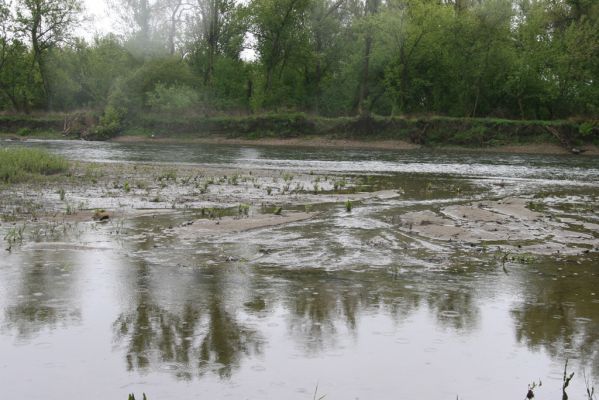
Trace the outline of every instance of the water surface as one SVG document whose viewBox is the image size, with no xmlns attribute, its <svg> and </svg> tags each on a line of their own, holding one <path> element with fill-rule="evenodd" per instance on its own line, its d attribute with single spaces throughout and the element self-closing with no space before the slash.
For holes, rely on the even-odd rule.
<svg viewBox="0 0 599 400">
<path fill-rule="evenodd" d="M 3 398 L 54 399 L 82 397 L 123 400 L 129 392 L 147 392 L 149 399 L 233 398 L 238 399 L 310 399 L 324 395 L 329 399 L 387 399 L 524 398 L 528 384 L 542 379 L 538 397 L 559 398 L 565 359 L 570 359 L 569 369 L 576 373 L 569 390 L 570 398 L 585 398 L 583 373 L 599 387 L 599 256 L 596 248 L 573 256 L 553 254 L 501 265 L 493 255 L 461 246 L 406 235 L 394 223 L 394 218 L 408 212 L 479 199 L 539 195 L 571 218 L 582 218 L 577 210 L 559 208 L 566 204 L 596 206 L 599 192 L 599 159 L 590 157 L 489 154 L 430 151 L 377 151 L 231 146 L 54 142 L 27 142 L 77 160 L 108 162 L 151 162 L 299 171 L 357 176 L 378 189 L 401 189 L 402 196 L 367 200 L 348 214 L 341 205 L 322 205 L 316 218 L 288 225 L 182 241 L 158 233 L 167 221 L 141 217 L 130 220 L 117 233 L 113 226 L 80 225 L 75 235 L 28 243 L 0 258 L 0 386 Z M 177 210 L 164 219 L 185 220 L 189 213 Z M 599 223 L 596 213 L 586 210 L 584 220 Z M 599 236 L 599 232 L 586 229 L 585 234 Z M 142 235 L 154 231 L 152 242 Z"/>
</svg>

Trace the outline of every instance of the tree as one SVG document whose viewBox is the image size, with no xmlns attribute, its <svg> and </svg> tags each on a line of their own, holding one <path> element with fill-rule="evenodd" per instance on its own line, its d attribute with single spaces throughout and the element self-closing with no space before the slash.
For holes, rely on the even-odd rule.
<svg viewBox="0 0 599 400">
<path fill-rule="evenodd" d="M 308 28 L 314 61 L 314 65 L 305 69 L 305 81 L 308 88 L 308 92 L 313 98 L 312 109 L 317 113 L 320 111 L 323 88 L 322 89 L 323 80 L 336 69 L 343 58 L 343 39 L 342 35 L 345 30 L 344 22 L 349 20 L 349 12 L 342 8 L 349 0 L 314 0 L 309 10 L 308 24 Z"/>
<path fill-rule="evenodd" d="M 9 43 L 9 33 L 12 17 L 10 10 L 10 4 L 5 0 L 0 0 L 0 72 L 1 72 L 6 61 L 7 57 L 7 51 Z"/>
<path fill-rule="evenodd" d="M 188 8 L 184 1 L 185 0 L 163 0 L 158 4 L 161 11 L 164 16 L 163 20 L 166 27 L 163 29 L 166 33 L 166 46 L 169 55 L 174 55 L 176 50 L 176 41 L 180 32 L 180 28 L 184 21 L 184 16 Z"/>
<path fill-rule="evenodd" d="M 289 60 L 294 54 L 305 50 L 307 42 L 305 23 L 306 12 L 310 4 L 310 0 L 285 0 L 281 1 L 267 0 L 254 0 L 250 6 L 252 20 L 251 31 L 256 39 L 256 48 L 263 66 L 265 75 L 264 80 L 264 92 L 268 95 L 272 88 L 277 70 L 281 76 Z"/>
<path fill-rule="evenodd" d="M 37 65 L 43 85 L 46 108 L 51 109 L 51 89 L 46 62 L 48 53 L 52 48 L 64 43 L 70 38 L 74 28 L 78 25 L 82 8 L 80 0 L 17 0 L 17 21 L 20 32 L 28 38 L 32 47 L 34 64 Z"/>
<path fill-rule="evenodd" d="M 165 55 L 165 46 L 162 38 L 160 38 L 158 26 L 159 25 L 161 5 L 158 0 L 110 0 L 110 6 L 117 16 L 118 22 L 118 28 L 124 36 L 127 46 L 132 53 L 140 58 L 147 59 L 153 56 Z"/>
<path fill-rule="evenodd" d="M 236 5 L 235 0 L 196 0 L 190 18 L 191 40 L 190 46 L 194 55 L 195 62 L 201 64 L 202 73 L 204 85 L 210 85 L 214 74 L 215 66 L 219 57 L 227 57 L 233 60 L 237 60 L 242 49 L 245 27 L 241 13 L 241 7 Z"/>
<path fill-rule="evenodd" d="M 370 112 L 365 105 L 365 102 L 369 95 L 370 63 L 374 43 L 373 26 L 371 23 L 372 18 L 370 18 L 378 13 L 381 4 L 381 0 L 365 0 L 363 4 L 363 16 L 366 20 L 364 35 L 364 46 L 361 71 L 360 73 L 358 90 L 355 102 L 355 111 L 360 115 Z"/>
</svg>

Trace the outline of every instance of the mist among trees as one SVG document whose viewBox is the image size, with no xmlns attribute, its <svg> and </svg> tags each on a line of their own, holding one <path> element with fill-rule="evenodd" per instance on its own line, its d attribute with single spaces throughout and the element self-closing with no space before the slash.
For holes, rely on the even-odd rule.
<svg viewBox="0 0 599 400">
<path fill-rule="evenodd" d="M 140 112 L 172 112 L 205 115 L 298 111 L 328 116 L 433 114 L 461 117 L 494 117 L 520 119 L 552 119 L 599 115 L 599 1 L 593 0 L 255 0 L 243 2 L 232 0 L 127 0 L 110 2 L 111 12 L 121 30 L 86 41 L 74 33 L 90 27 L 80 0 L 0 0 L 0 111 L 11 112 L 91 110 L 101 115 L 105 126 Z"/>
</svg>

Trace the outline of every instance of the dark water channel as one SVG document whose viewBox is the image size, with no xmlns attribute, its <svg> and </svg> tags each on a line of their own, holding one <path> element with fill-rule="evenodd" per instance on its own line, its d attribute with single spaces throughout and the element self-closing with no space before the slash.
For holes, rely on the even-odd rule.
<svg viewBox="0 0 599 400">
<path fill-rule="evenodd" d="M 0 399 L 125 399 L 128 393 L 147 393 L 149 399 L 314 399 L 325 395 L 327 399 L 523 399 L 531 382 L 543 381 L 536 397 L 560 400 L 565 359 L 575 376 L 568 390 L 571 399 L 585 399 L 585 378 L 599 390 L 599 252 L 591 245 L 571 254 L 546 254 L 504 262 L 488 251 L 409 235 L 395 227 L 394 218 L 406 212 L 438 208 L 449 203 L 519 196 L 544 199 L 559 217 L 587 223 L 584 234 L 599 239 L 599 159 L 590 157 L 491 154 L 431 151 L 382 151 L 187 145 L 169 145 L 60 142 L 28 142 L 74 159 L 107 162 L 159 162 L 356 175 L 375 189 L 401 189 L 401 197 L 371 199 L 357 205 L 350 214 L 340 205 L 321 206 L 317 217 L 288 225 L 182 241 L 160 238 L 156 247 L 140 235 L 161 222 L 140 216 L 121 227 L 127 235 L 115 235 L 112 229 L 83 225 L 68 239 L 38 243 L 0 254 Z M 162 218 L 187 219 L 183 210 Z"/>
</svg>

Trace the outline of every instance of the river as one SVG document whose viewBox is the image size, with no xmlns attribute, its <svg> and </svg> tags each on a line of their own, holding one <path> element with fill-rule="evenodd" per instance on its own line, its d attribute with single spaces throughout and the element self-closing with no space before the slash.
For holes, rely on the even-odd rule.
<svg viewBox="0 0 599 400">
<path fill-rule="evenodd" d="M 197 209 L 177 209 L 157 217 L 140 216 L 123 222 L 119 230 L 82 221 L 69 235 L 30 241 L 0 256 L 0 399 L 125 399 L 128 393 L 146 393 L 149 400 L 206 398 L 217 399 L 343 399 L 524 399 L 529 384 L 542 382 L 536 397 L 560 399 L 565 361 L 575 375 L 568 389 L 569 398 L 586 399 L 586 382 L 599 386 L 599 157 L 497 154 L 433 150 L 387 151 L 244 146 L 97 143 L 64 141 L 32 141 L 24 143 L 2 142 L 0 146 L 39 146 L 74 160 L 102 163 L 157 163 L 166 167 L 233 168 L 242 171 L 258 170 L 322 176 L 353 179 L 381 193 L 397 192 L 356 201 L 351 213 L 340 203 L 313 203 L 314 217 L 285 224 L 182 239 L 160 233 L 161 226 L 184 221 Z M 454 241 L 427 229 L 436 219 L 417 220 L 431 210 L 446 217 L 467 203 L 475 210 L 496 210 L 505 199 L 525 199 L 527 205 L 543 203 L 536 220 L 520 226 L 512 215 L 502 223 L 513 240 L 477 240 L 475 234 L 482 227 L 455 214 Z M 4 236 L 11 223 L 2 221 L 0 228 Z M 499 246 L 512 246 L 516 259 Z M 300 202 L 289 201 L 288 208 L 300 208 Z"/>
</svg>

